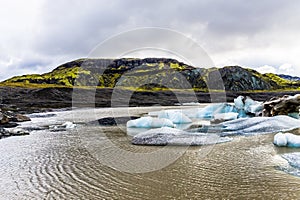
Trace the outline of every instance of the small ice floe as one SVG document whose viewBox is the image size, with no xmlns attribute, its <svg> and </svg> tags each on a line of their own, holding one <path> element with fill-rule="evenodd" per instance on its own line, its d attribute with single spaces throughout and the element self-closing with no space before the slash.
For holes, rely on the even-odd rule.
<svg viewBox="0 0 300 200">
<path fill-rule="evenodd" d="M 230 121 L 224 122 L 220 125 L 224 126 L 219 129 L 221 135 L 253 135 L 270 133 L 274 133 L 280 131 L 288 131 L 297 128 L 299 128 L 300 126 L 299 120 L 283 115 L 278 115 L 280 116 L 268 117 L 263 117 L 243 118 Z"/>
<path fill-rule="evenodd" d="M 239 114 L 234 112 L 229 112 L 227 113 L 221 113 L 215 114 L 213 118 L 214 118 L 214 120 L 224 121 L 233 120 L 237 119 Z"/>
<path fill-rule="evenodd" d="M 140 133 L 134 136 L 132 140 L 132 144 L 139 145 L 191 145 L 193 146 L 208 145 L 220 143 L 228 142 L 232 140 L 232 138 L 226 137 L 221 137 L 215 134 L 193 133 L 191 133 L 173 128 L 165 127 L 162 128 L 152 129 L 142 133 Z"/>
<path fill-rule="evenodd" d="M 129 128 L 133 127 L 138 128 L 152 128 L 169 127 L 175 127 L 174 123 L 171 120 L 162 118 L 162 119 L 150 117 L 143 117 L 133 120 L 131 120 L 127 122 L 127 127 Z"/>
<path fill-rule="evenodd" d="M 294 147 L 299 148 L 300 146 L 300 137 L 299 135 L 295 135 L 290 133 L 280 133 L 282 132 L 278 133 L 274 136 L 274 142 L 273 142 L 276 146 L 285 147 Z"/>
<path fill-rule="evenodd" d="M 11 129 L 6 129 L 10 134 L 10 135 L 14 136 L 29 135 L 29 131 L 26 130 L 21 128 L 13 128 Z"/>
<path fill-rule="evenodd" d="M 160 111 L 162 112 L 158 113 L 158 117 L 161 118 L 168 119 L 174 123 L 175 124 L 183 124 L 192 123 L 192 120 L 183 113 L 180 111 L 167 110 L 165 111 Z"/>
<path fill-rule="evenodd" d="M 282 166 L 277 167 L 278 169 L 283 171 L 289 174 L 300 177 L 300 152 L 296 152 L 292 153 L 287 153 L 280 156 L 285 159 L 288 163 L 288 165 Z"/>
<path fill-rule="evenodd" d="M 49 126 L 50 131 L 54 132 L 61 131 L 65 131 L 67 130 L 76 128 L 76 124 L 75 124 L 72 122 L 66 122 L 60 125 L 53 125 Z"/>
<path fill-rule="evenodd" d="M 53 113 L 34 113 L 32 114 L 27 115 L 31 118 L 47 118 L 54 117 L 57 115 Z"/>
<path fill-rule="evenodd" d="M 76 126 L 77 125 L 72 122 L 66 122 L 62 124 L 62 127 L 65 127 L 67 129 L 72 129 L 76 127 Z"/>
</svg>

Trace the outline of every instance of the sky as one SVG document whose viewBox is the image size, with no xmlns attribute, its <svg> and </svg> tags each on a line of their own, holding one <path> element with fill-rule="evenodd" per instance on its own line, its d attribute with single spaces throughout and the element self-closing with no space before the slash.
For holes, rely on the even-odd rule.
<svg viewBox="0 0 300 200">
<path fill-rule="evenodd" d="M 292 0 L 287 1 L 279 0 L 255 0 L 251 1 L 241 0 L 153 0 L 149 1 L 137 0 L 31 0 L 24 1 L 20 0 L 0 0 L 0 80 L 4 80 L 12 76 L 31 73 L 44 73 L 50 71 L 61 64 L 74 59 L 88 57 L 91 51 L 102 42 L 115 35 L 138 28 L 149 27 L 159 27 L 176 31 L 193 40 L 205 50 L 216 66 L 238 65 L 255 69 L 263 73 L 268 72 L 300 76 L 300 1 Z M 142 57 L 165 57 L 163 53 L 157 52 L 153 54 L 149 51 L 145 54 L 140 52 L 132 53 L 131 56 Z M 150 35 L 147 40 L 151 41 L 152 39 Z"/>
</svg>

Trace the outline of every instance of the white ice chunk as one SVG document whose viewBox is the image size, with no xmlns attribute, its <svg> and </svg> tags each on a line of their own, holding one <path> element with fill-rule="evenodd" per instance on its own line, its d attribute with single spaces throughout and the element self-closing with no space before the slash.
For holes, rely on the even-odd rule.
<svg viewBox="0 0 300 200">
<path fill-rule="evenodd" d="M 209 105 L 205 107 L 197 113 L 197 118 L 212 118 L 215 114 L 222 113 L 237 112 L 237 110 L 235 106 L 225 103 L 221 103 L 219 104 L 215 104 Z"/>
<path fill-rule="evenodd" d="M 245 117 L 246 112 L 247 113 L 257 114 L 261 112 L 263 109 L 263 103 L 261 102 L 255 101 L 248 97 L 247 97 L 240 96 L 235 99 L 234 100 L 234 104 L 237 109 L 241 112 L 244 112 L 245 114 L 242 113 L 240 114 L 239 118 L 244 117 Z"/>
<path fill-rule="evenodd" d="M 287 146 L 287 139 L 285 135 L 286 134 L 284 134 L 280 132 L 281 133 L 279 133 L 274 136 L 274 140 L 273 143 L 278 146 Z"/>
<path fill-rule="evenodd" d="M 167 111 L 163 111 L 159 113 L 158 117 L 161 118 L 163 118 L 171 120 L 173 123 L 178 124 L 182 124 L 191 123 L 192 121 L 192 120 L 180 111 L 176 111 L 168 110 Z"/>
<path fill-rule="evenodd" d="M 203 109 L 201 108 L 195 108 L 191 109 L 183 109 L 182 112 L 184 114 L 188 117 L 191 118 L 197 118 L 198 113 Z"/>
<path fill-rule="evenodd" d="M 67 121 L 67 122 L 64 123 L 60 125 L 50 125 L 49 127 L 50 131 L 55 131 L 53 132 L 60 131 L 66 131 L 68 129 L 72 129 L 76 127 L 76 126 L 77 125 L 72 122 Z"/>
<path fill-rule="evenodd" d="M 214 115 L 214 119 L 217 120 L 225 120 L 223 121 L 233 120 L 237 119 L 237 118 L 239 114 L 234 112 L 231 112 L 227 113 L 219 113 Z"/>
<path fill-rule="evenodd" d="M 68 121 L 68 122 L 63 123 L 61 126 L 67 129 L 72 129 L 76 127 L 76 124 L 73 123 Z"/>
<path fill-rule="evenodd" d="M 300 137 L 299 135 L 295 135 L 290 133 L 279 133 L 274 136 L 274 144 L 278 146 L 282 146 L 293 147 L 299 148 L 300 146 Z"/>
<path fill-rule="evenodd" d="M 151 128 L 168 127 L 175 127 L 175 126 L 172 121 L 171 121 L 168 119 L 163 119 L 165 118 L 160 119 L 151 117 L 143 117 L 133 120 L 131 120 L 127 122 L 127 127 L 146 128 Z"/>
<path fill-rule="evenodd" d="M 235 99 L 234 100 L 234 104 L 237 109 L 243 109 L 244 107 L 244 97 L 243 96 L 239 96 Z"/>
<path fill-rule="evenodd" d="M 263 107 L 262 103 L 257 101 L 252 100 L 251 98 L 247 97 L 245 101 L 245 104 L 243 109 L 247 112 L 245 113 L 252 113 L 254 114 L 258 112 L 262 111 Z"/>
</svg>

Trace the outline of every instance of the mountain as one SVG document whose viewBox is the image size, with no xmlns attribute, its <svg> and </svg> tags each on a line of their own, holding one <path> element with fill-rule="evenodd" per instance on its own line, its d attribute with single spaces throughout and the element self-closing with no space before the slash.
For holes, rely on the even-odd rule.
<svg viewBox="0 0 300 200">
<path fill-rule="evenodd" d="M 0 84 L 5 85 L 27 87 L 75 87 L 95 86 L 107 88 L 112 88 L 117 87 L 136 90 L 136 89 L 145 90 L 159 90 L 168 88 L 177 89 L 192 89 L 207 91 L 207 88 L 215 90 L 221 90 L 225 88 L 226 91 L 242 91 L 265 90 L 271 90 L 291 88 L 298 88 L 300 85 L 300 81 L 292 81 L 271 73 L 265 74 L 261 74 L 255 70 L 244 68 L 237 66 L 228 66 L 221 68 L 197 68 L 178 61 L 174 59 L 162 58 L 147 58 L 143 59 L 129 58 L 122 58 L 120 59 L 80 59 L 68 62 L 59 66 L 49 73 L 18 76 L 8 79 Z"/>
<path fill-rule="evenodd" d="M 300 81 L 300 77 L 287 75 L 281 74 L 276 75 L 279 76 L 279 77 L 289 81 Z"/>
</svg>

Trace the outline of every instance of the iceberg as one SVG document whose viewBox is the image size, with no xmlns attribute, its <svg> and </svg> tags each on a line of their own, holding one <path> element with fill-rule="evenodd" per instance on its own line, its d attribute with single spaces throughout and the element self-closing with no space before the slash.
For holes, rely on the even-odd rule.
<svg viewBox="0 0 300 200">
<path fill-rule="evenodd" d="M 231 112 L 227 113 L 221 113 L 215 114 L 213 118 L 215 119 L 213 120 L 221 120 L 223 121 L 234 120 L 238 118 L 239 113 Z"/>
<path fill-rule="evenodd" d="M 192 120 L 180 111 L 177 111 L 167 110 L 165 111 L 161 111 L 158 115 L 159 118 L 163 118 L 168 119 L 174 123 L 175 124 L 183 124 L 192 123 Z"/>
<path fill-rule="evenodd" d="M 246 97 L 242 96 L 238 96 L 235 100 L 234 98 L 234 104 L 237 109 L 243 109 L 244 107 L 244 98 Z"/>
<path fill-rule="evenodd" d="M 139 128 L 158 128 L 167 126 L 168 127 L 175 127 L 175 126 L 171 120 L 167 119 L 162 118 L 162 119 L 150 117 L 142 117 L 134 120 L 131 120 L 127 122 L 127 127 L 130 128 L 134 128 L 132 127 Z"/>
<path fill-rule="evenodd" d="M 246 97 L 245 104 L 243 109 L 244 109 L 246 113 L 250 113 L 255 114 L 262 112 L 263 108 L 263 104 L 261 102 L 255 101 L 248 97 Z"/>
<path fill-rule="evenodd" d="M 279 116 L 269 117 L 260 117 L 246 118 L 242 118 L 234 120 L 221 123 L 222 126 L 219 131 L 220 131 L 221 135 L 253 135 L 260 134 L 273 133 L 283 131 L 288 131 L 300 127 L 300 121 L 291 117 L 283 115 L 277 115 Z"/>
<path fill-rule="evenodd" d="M 262 112 L 263 108 L 263 103 L 261 102 L 255 101 L 249 97 L 240 96 L 235 99 L 234 100 L 234 104 L 237 109 L 241 111 L 244 111 L 244 113 L 240 113 L 242 114 L 238 117 L 242 117 L 245 116 L 246 113 L 258 115 Z"/>
<path fill-rule="evenodd" d="M 191 133 L 173 128 L 166 127 L 162 127 L 164 128 L 152 129 L 147 131 L 136 135 L 132 138 L 132 144 L 139 145 L 190 145 L 195 146 L 204 145 L 208 145 L 220 143 L 228 142 L 232 140 L 232 138 L 226 137 L 221 137 L 215 134 L 195 133 Z"/>
<path fill-rule="evenodd" d="M 278 133 L 274 136 L 274 141 L 273 143 L 278 146 L 283 147 L 292 147 L 299 148 L 300 146 L 300 137 L 299 135 L 295 135 L 290 133 L 280 133 L 282 132 Z"/>
<path fill-rule="evenodd" d="M 219 103 L 221 104 L 217 104 L 209 105 L 200 110 L 197 114 L 197 118 L 202 118 L 207 119 L 214 118 L 212 117 L 216 114 L 225 113 L 234 112 L 238 112 L 237 108 L 234 106 L 227 103 Z"/>
</svg>

